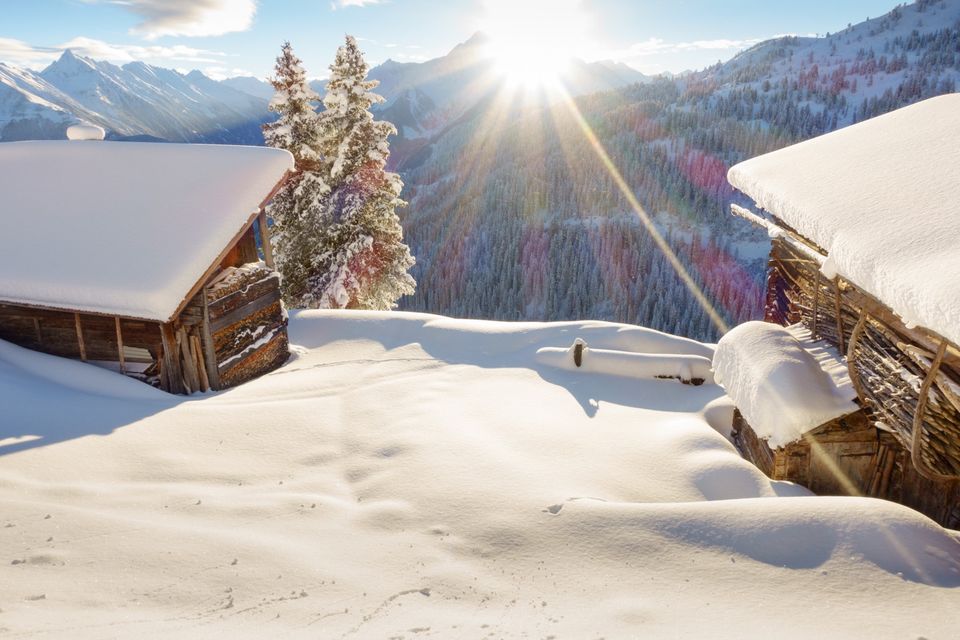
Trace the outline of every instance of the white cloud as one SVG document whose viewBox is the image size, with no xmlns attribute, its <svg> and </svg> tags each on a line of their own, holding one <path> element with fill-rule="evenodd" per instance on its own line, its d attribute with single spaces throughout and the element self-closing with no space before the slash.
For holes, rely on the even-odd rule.
<svg viewBox="0 0 960 640">
<path fill-rule="evenodd" d="M 103 41 L 82 37 L 77 37 L 57 47 L 61 50 L 70 49 L 79 55 L 116 62 L 128 62 L 138 60 L 162 60 L 192 62 L 211 63 L 219 62 L 220 58 L 226 57 L 227 53 L 190 47 L 184 45 L 162 46 L 154 45 L 146 46 L 111 44 Z"/>
<path fill-rule="evenodd" d="M 609 57 L 616 59 L 631 58 L 661 54 L 694 51 L 734 51 L 744 49 L 763 41 L 767 38 L 701 40 L 682 42 L 668 42 L 661 39 L 652 37 L 647 40 L 633 44 L 624 49 L 609 52 Z"/>
<path fill-rule="evenodd" d="M 151 45 L 147 46 L 115 44 L 80 36 L 54 47 L 37 47 L 22 41 L 6 38 L 0 38 L 0 60 L 20 66 L 36 69 L 42 68 L 58 58 L 64 50 L 71 49 L 78 55 L 121 64 L 138 60 L 166 66 L 173 62 L 221 64 L 227 53 L 195 48 L 182 45 L 165 46 Z"/>
<path fill-rule="evenodd" d="M 354 7 L 362 7 L 379 4 L 383 4 L 384 0 L 334 0 L 331 4 L 331 9 L 335 10 L 339 8 Z"/>
<path fill-rule="evenodd" d="M 59 57 L 61 51 L 53 48 L 46 48 L 34 47 L 25 42 L 14 39 L 0 37 L 0 61 L 7 62 L 17 66 L 36 68 L 44 66 Z"/>
<path fill-rule="evenodd" d="M 683 41 L 668 41 L 655 37 L 623 47 L 594 51 L 590 59 L 610 59 L 627 64 L 649 74 L 667 71 L 678 72 L 683 69 L 703 68 L 719 58 L 726 58 L 766 40 L 795 34 L 779 34 L 767 37 L 734 39 L 723 38 Z"/>
<path fill-rule="evenodd" d="M 206 76 L 215 80 L 222 80 L 229 78 L 240 76 L 251 77 L 256 77 L 256 75 L 247 69 L 239 68 L 229 68 L 215 65 L 205 67 L 202 71 Z"/>
<path fill-rule="evenodd" d="M 257 0 L 85 0 L 89 2 L 104 2 L 119 6 L 141 17 L 144 20 L 132 29 L 132 33 L 150 40 L 165 36 L 215 36 L 249 29 L 257 8 Z"/>
</svg>

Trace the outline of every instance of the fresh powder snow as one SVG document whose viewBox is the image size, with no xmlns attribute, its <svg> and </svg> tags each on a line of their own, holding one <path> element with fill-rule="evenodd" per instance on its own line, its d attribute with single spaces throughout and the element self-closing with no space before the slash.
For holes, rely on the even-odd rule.
<svg viewBox="0 0 960 640">
<path fill-rule="evenodd" d="M 735 165 L 727 176 L 732 185 L 827 251 L 826 275 L 840 275 L 885 302 L 910 326 L 920 325 L 958 343 L 960 337 L 960 251 L 957 246 L 960 235 L 960 155 L 956 141 L 960 138 L 960 94 L 949 94 L 927 100 L 857 124 Z"/>
<path fill-rule="evenodd" d="M 838 355 L 827 343 L 814 341 L 801 326 L 787 328 L 766 322 L 752 321 L 737 326 L 722 337 L 717 346 L 713 362 L 716 382 L 721 384 L 757 435 L 773 448 L 786 445 L 797 440 L 805 433 L 829 421 L 858 410 L 858 405 L 853 401 L 856 395 Z"/>
<path fill-rule="evenodd" d="M 0 627 L 11 637 L 438 638 L 805 638 L 953 638 L 960 621 L 960 538 L 904 506 L 875 499 L 815 497 L 794 484 L 771 481 L 739 456 L 727 439 L 734 404 L 719 386 L 571 371 L 536 361 L 539 348 L 567 348 L 579 337 L 596 350 L 708 356 L 712 348 L 629 326 L 598 322 L 502 323 L 403 313 L 315 311 L 290 314 L 295 357 L 279 370 L 229 391 L 186 398 L 170 396 L 112 372 L 0 343 L 0 401 L 4 439 L 0 441 Z"/>
<path fill-rule="evenodd" d="M 0 300 L 18 303 L 167 321 L 190 290 L 256 211 L 293 164 L 287 151 L 257 147 L 88 141 L 31 141 L 0 144 L 0 224 L 16 238 L 4 245 L 4 266 L 0 273 Z"/>
</svg>

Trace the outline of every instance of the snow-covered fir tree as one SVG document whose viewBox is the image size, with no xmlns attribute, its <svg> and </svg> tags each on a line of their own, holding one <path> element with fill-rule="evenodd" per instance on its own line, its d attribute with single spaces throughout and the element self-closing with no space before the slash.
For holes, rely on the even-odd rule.
<svg viewBox="0 0 960 640">
<path fill-rule="evenodd" d="M 309 306 L 368 309 L 391 309 L 400 297 L 415 292 L 415 282 L 408 272 L 415 262 L 402 238 L 402 228 L 394 209 L 405 204 L 399 197 L 403 183 L 398 175 L 385 170 L 389 149 L 387 137 L 397 132 L 392 124 L 374 119 L 369 107 L 384 100 L 371 91 L 379 83 L 366 79 L 368 67 L 354 38 L 347 35 L 345 44 L 338 49 L 323 99 L 324 111 L 320 114 L 319 171 L 330 191 L 323 197 L 324 219 L 318 238 L 317 257 L 303 302 Z"/>
<path fill-rule="evenodd" d="M 310 89 L 301 61 L 294 55 L 290 42 L 285 42 L 276 61 L 275 77 L 270 80 L 276 92 L 269 105 L 270 110 L 279 114 L 279 119 L 263 126 L 266 145 L 289 150 L 295 159 L 295 175 L 288 180 L 269 205 L 268 212 L 274 223 L 272 238 L 275 249 L 277 266 L 283 277 L 282 288 L 285 300 L 290 306 L 303 306 L 309 299 L 309 281 L 316 272 L 316 256 L 321 230 L 325 222 L 324 198 L 330 190 L 321 172 L 323 165 L 318 150 L 320 138 L 320 120 L 314 105 L 320 102 L 320 96 Z"/>
</svg>

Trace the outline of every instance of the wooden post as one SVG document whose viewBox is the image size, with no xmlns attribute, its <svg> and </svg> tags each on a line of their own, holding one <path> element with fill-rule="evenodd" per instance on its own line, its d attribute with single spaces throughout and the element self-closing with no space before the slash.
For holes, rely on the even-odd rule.
<svg viewBox="0 0 960 640">
<path fill-rule="evenodd" d="M 814 271 L 814 289 L 813 298 L 812 321 L 812 336 L 814 340 L 818 340 L 818 324 L 819 302 L 821 275 L 818 265 L 811 263 L 811 266 Z"/>
<path fill-rule="evenodd" d="M 163 369 L 166 373 L 168 392 L 178 394 L 184 393 L 185 389 L 184 387 L 183 376 L 179 363 L 176 340 L 173 329 L 170 323 L 164 323 L 160 325 L 163 350 L 163 356 L 162 365 Z"/>
<path fill-rule="evenodd" d="M 209 307 L 209 299 L 205 287 L 202 291 L 203 314 L 203 318 L 201 326 L 201 339 L 204 355 L 204 362 L 206 369 L 209 386 L 214 390 L 220 390 L 220 383 L 218 363 L 216 357 L 215 347 L 212 335 L 210 330 Z"/>
<path fill-rule="evenodd" d="M 74 314 L 76 331 L 80 353 L 81 360 L 86 361 L 87 359 L 84 339 L 83 334 L 81 321 L 79 313 L 75 312 Z"/>
<path fill-rule="evenodd" d="M 197 369 L 199 375 L 200 391 L 206 391 L 210 390 L 210 385 L 204 362 L 203 353 L 200 340 L 198 336 L 192 334 L 187 337 L 189 337 L 191 352 L 194 357 L 194 363 Z"/>
<path fill-rule="evenodd" d="M 184 329 L 181 326 L 176 333 L 176 342 L 180 356 L 180 364 L 188 394 L 199 391 L 199 376 L 196 370 L 195 361 L 189 350 L 189 343 Z"/>
<path fill-rule="evenodd" d="M 258 222 L 264 256 L 264 260 L 268 267 L 275 268 L 270 239 L 270 233 L 268 227 L 267 218 L 264 206 L 259 209 Z"/>
<path fill-rule="evenodd" d="M 118 353 L 121 373 L 126 373 L 124 352 L 121 324 L 119 316 L 115 316 L 115 326 L 118 348 Z"/>
<path fill-rule="evenodd" d="M 43 342 L 41 329 L 39 320 L 36 316 L 32 318 L 37 341 L 38 344 L 42 346 Z"/>
<path fill-rule="evenodd" d="M 844 328 L 842 318 L 842 310 L 840 297 L 841 295 L 841 283 L 839 277 L 835 276 L 833 281 L 835 288 L 834 308 L 835 312 L 838 338 L 839 349 L 841 353 L 845 353 L 846 349 L 845 350 Z"/>
</svg>

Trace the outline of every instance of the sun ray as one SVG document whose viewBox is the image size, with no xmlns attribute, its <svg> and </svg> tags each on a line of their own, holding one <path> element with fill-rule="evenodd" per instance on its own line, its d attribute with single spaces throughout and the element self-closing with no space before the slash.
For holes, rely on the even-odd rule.
<svg viewBox="0 0 960 640">
<path fill-rule="evenodd" d="M 729 330 L 729 326 L 693 278 L 656 227 L 594 132 L 583 116 L 572 97 L 561 87 L 561 99 L 587 140 L 590 146 L 631 208 L 682 281 L 708 316 L 721 335 Z"/>
</svg>

